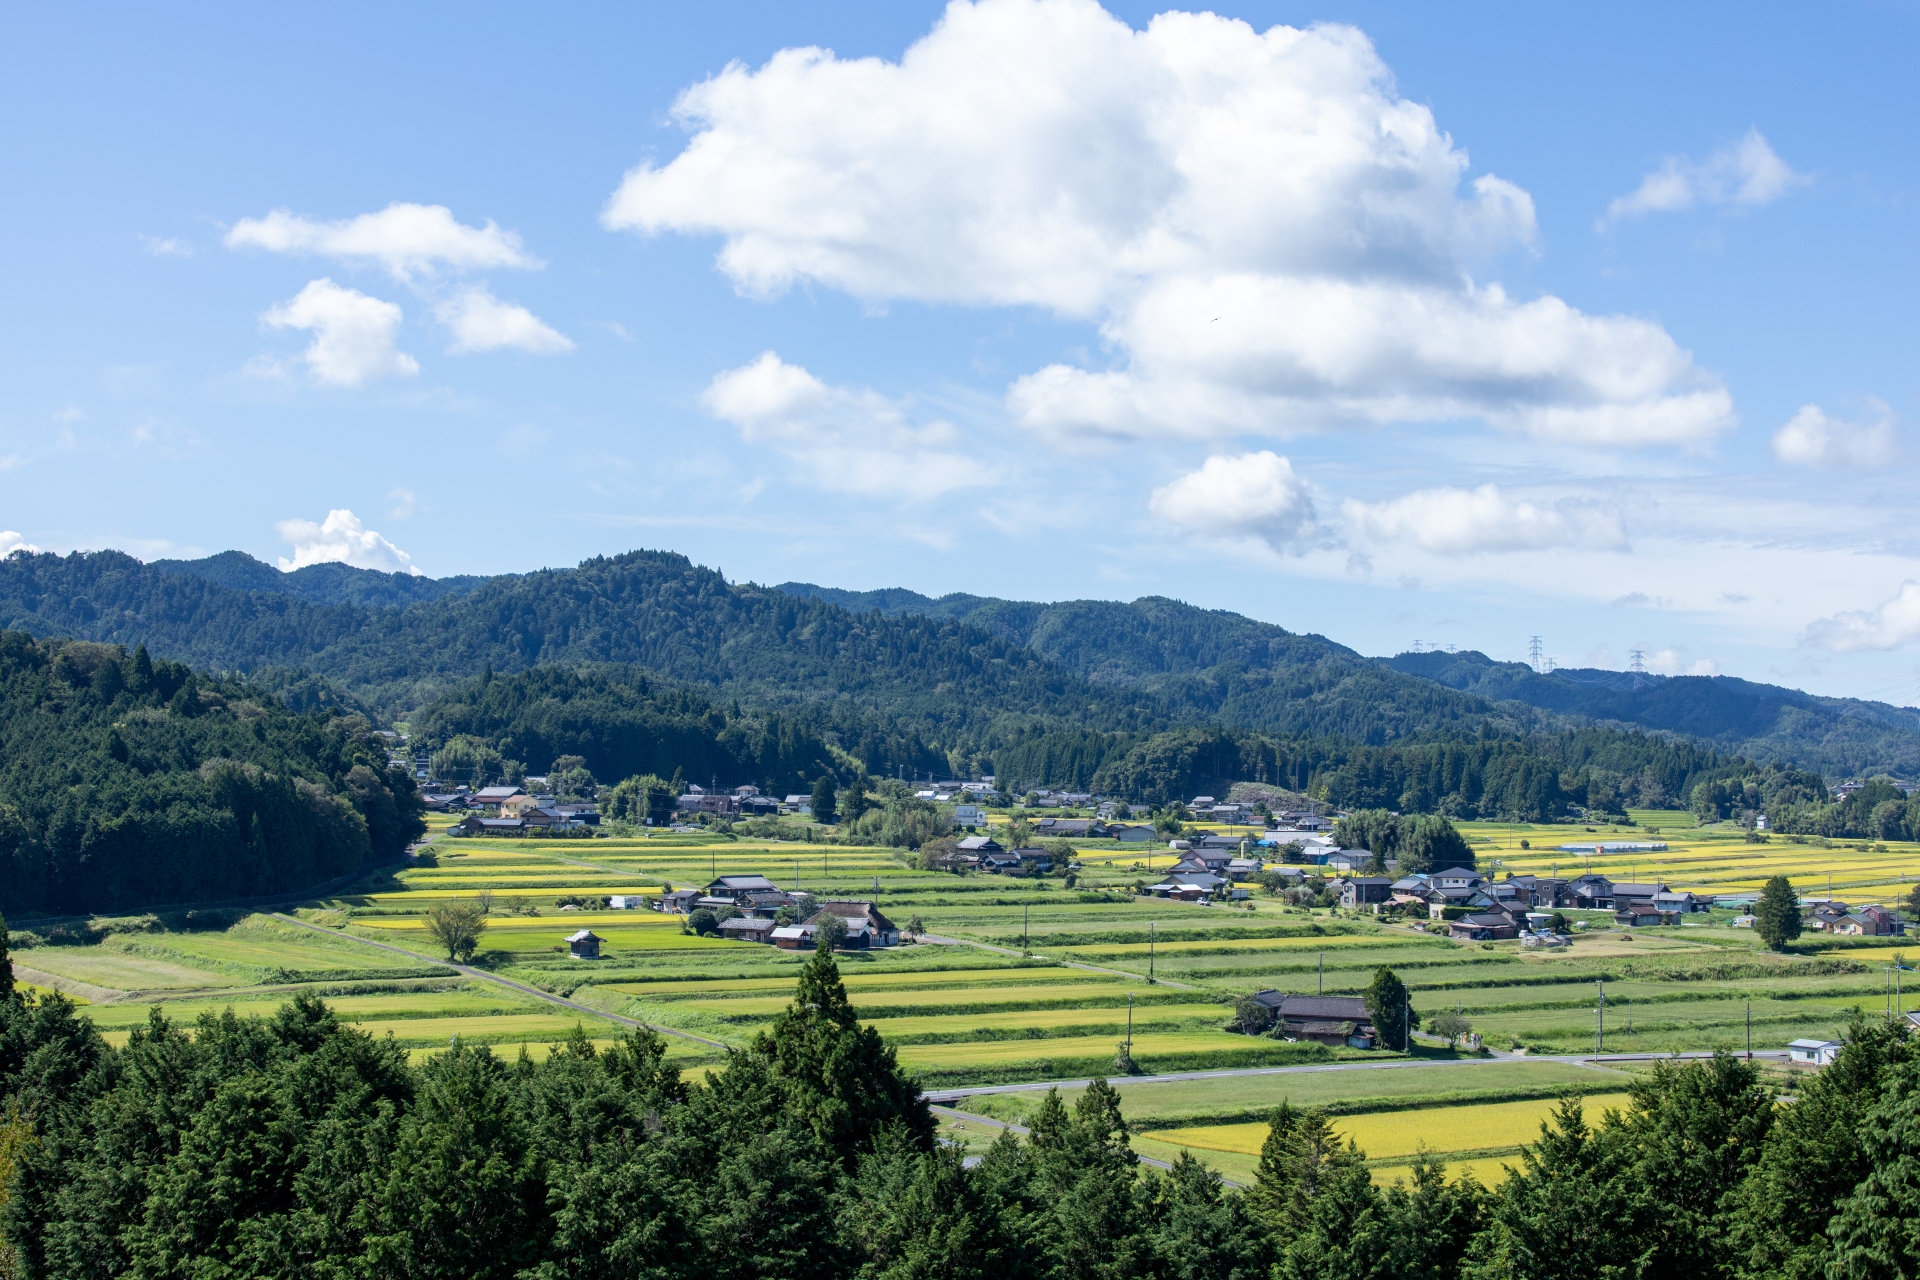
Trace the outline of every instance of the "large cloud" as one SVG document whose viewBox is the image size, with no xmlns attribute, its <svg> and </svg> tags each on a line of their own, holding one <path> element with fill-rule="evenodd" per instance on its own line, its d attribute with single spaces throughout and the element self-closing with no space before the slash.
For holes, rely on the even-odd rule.
<svg viewBox="0 0 1920 1280">
<path fill-rule="evenodd" d="M 946 422 L 911 425 L 904 405 L 867 388 L 829 386 L 804 368 L 786 363 L 770 350 L 751 363 L 716 375 L 701 400 L 708 413 L 737 427 L 746 441 L 773 447 L 806 469 L 810 481 L 825 487 L 873 496 L 901 499 L 927 497 L 987 483 L 981 466 L 954 450 L 958 433 Z"/>
<path fill-rule="evenodd" d="M 500 267 L 537 268 L 543 264 L 523 252 L 520 237 L 488 220 L 482 228 L 460 224 L 447 207 L 395 202 L 381 211 L 335 221 L 314 221 L 280 208 L 261 218 L 244 218 L 234 225 L 224 240 L 229 248 L 250 247 L 282 253 L 324 256 L 340 260 L 376 262 L 401 279 L 434 272 L 437 268 L 480 269 Z"/>
<path fill-rule="evenodd" d="M 1472 490 L 1446 487 L 1414 492 L 1381 503 L 1345 502 L 1344 513 L 1352 531 L 1370 542 L 1411 544 L 1436 555 L 1454 556 L 1493 552 L 1527 551 L 1568 546 L 1602 550 L 1625 550 L 1629 544 L 1617 516 L 1600 508 L 1568 501 L 1549 506 L 1512 498 L 1491 483 Z"/>
<path fill-rule="evenodd" d="M 1294 472 L 1289 459 L 1265 450 L 1244 455 L 1209 457 L 1199 470 L 1181 476 L 1153 493 L 1149 503 L 1153 512 L 1184 532 L 1202 536 L 1233 539 L 1255 538 L 1278 550 L 1295 553 L 1330 543 L 1327 531 L 1318 523 L 1315 507 L 1305 482 Z"/>
<path fill-rule="evenodd" d="M 1808 627 L 1807 638 L 1811 643 L 1835 652 L 1882 651 L 1904 647 L 1920 640 L 1920 583 L 1910 580 L 1903 583 L 1894 598 L 1871 610 L 1842 612 L 1830 617 L 1817 620 Z"/>
<path fill-rule="evenodd" d="M 354 388 L 374 378 L 417 375 L 418 361 L 397 349 L 397 333 L 403 317 L 400 306 L 335 284 L 330 278 L 312 280 L 296 297 L 265 312 L 260 319 L 269 326 L 313 331 L 316 337 L 301 356 L 315 381 Z"/>
<path fill-rule="evenodd" d="M 294 545 L 293 558 L 280 558 L 279 565 L 284 572 L 320 563 L 339 562 L 362 568 L 419 575 L 422 571 L 412 564 L 410 556 L 375 531 L 367 530 L 350 509 L 333 509 L 321 524 L 296 518 L 278 522 L 276 528 L 283 540 Z"/>
<path fill-rule="evenodd" d="M 763 297 L 810 279 L 877 303 L 895 299 L 1037 307 L 1094 321 L 1128 361 L 1118 373 L 1055 365 L 1017 382 L 1008 399 L 1017 418 L 1052 433 L 1101 437 L 1291 431 L 1341 423 L 1478 417 L 1550 438 L 1614 444 L 1697 443 L 1731 424 L 1729 397 L 1655 323 L 1584 315 L 1552 297 L 1523 303 L 1470 280 L 1489 255 L 1532 244 L 1532 200 L 1513 184 L 1483 175 L 1462 189 L 1468 162 L 1423 106 L 1400 98 L 1370 42 L 1352 27 L 1255 29 L 1211 14 L 1163 13 L 1137 33 L 1089 0 L 955 0 L 934 30 L 896 62 L 840 59 L 821 49 L 784 49 L 756 71 L 737 64 L 681 95 L 675 114 L 695 135 L 678 158 L 629 172 L 603 214 L 609 227 L 721 234 L 720 266 L 744 292 Z"/>
<path fill-rule="evenodd" d="M 1899 452 L 1890 410 L 1876 401 L 1877 419 L 1865 422 L 1850 422 L 1830 417 L 1816 404 L 1803 405 L 1774 435 L 1770 445 L 1776 457 L 1788 463 L 1819 468 L 1843 467 L 1868 470 L 1890 463 Z"/>
</svg>

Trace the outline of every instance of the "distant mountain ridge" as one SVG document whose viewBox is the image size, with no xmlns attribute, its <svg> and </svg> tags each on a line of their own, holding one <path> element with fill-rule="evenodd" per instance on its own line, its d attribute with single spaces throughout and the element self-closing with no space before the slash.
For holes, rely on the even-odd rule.
<svg viewBox="0 0 1920 1280">
<path fill-rule="evenodd" d="M 1164 690 L 1230 684 L 1234 691 L 1205 702 L 1227 723 L 1285 723 L 1284 712 L 1261 703 L 1286 681 L 1262 680 L 1279 669 L 1365 663 L 1475 696 L 1516 721 L 1547 721 L 1621 726 L 1682 734 L 1761 763 L 1792 763 L 1837 777 L 1884 770 L 1909 778 L 1920 774 L 1920 710 L 1861 700 L 1825 697 L 1731 677 L 1669 676 L 1567 668 L 1543 676 L 1522 663 L 1497 662 L 1478 652 L 1405 654 L 1372 659 L 1316 635 L 1300 635 L 1238 615 L 1147 596 L 1130 604 L 1079 601 L 1037 605 L 955 593 L 935 599 L 900 587 L 862 593 L 790 581 L 777 590 L 889 616 L 920 614 L 975 623 L 1028 646 L 1093 682 Z M 1382 698 L 1408 697 L 1401 685 L 1370 683 L 1354 674 L 1352 684 Z"/>
<path fill-rule="evenodd" d="M 1370 746 L 1561 731 L 1589 724 L 1681 734 L 1760 762 L 1792 763 L 1833 777 L 1877 771 L 1920 775 L 1920 712 L 1718 677 L 1626 677 L 1605 671 L 1544 676 L 1476 654 L 1408 654 L 1374 659 L 1326 638 L 1172 600 L 1025 602 L 958 594 L 935 599 L 904 589 L 856 593 L 802 583 L 735 584 L 673 552 L 638 551 L 520 575 L 434 579 L 324 564 L 285 573 L 241 553 L 149 564 L 112 551 L 63 555 L 17 553 L 0 561 L 0 625 L 34 634 L 134 645 L 209 670 L 257 673 L 321 703 L 331 696 L 294 678 L 309 671 L 386 715 L 406 715 L 466 678 L 542 667 L 634 666 L 821 727 L 905 767 L 951 766 L 1039 730 L 1138 735 L 1207 725 Z"/>
<path fill-rule="evenodd" d="M 333 561 L 285 572 L 238 551 L 228 551 L 198 560 L 156 560 L 147 566 L 163 572 L 189 575 L 235 590 L 272 592 L 319 604 L 346 604 L 399 607 L 467 592 L 489 580 L 481 576 L 456 576 L 441 579 L 358 568 Z"/>
</svg>

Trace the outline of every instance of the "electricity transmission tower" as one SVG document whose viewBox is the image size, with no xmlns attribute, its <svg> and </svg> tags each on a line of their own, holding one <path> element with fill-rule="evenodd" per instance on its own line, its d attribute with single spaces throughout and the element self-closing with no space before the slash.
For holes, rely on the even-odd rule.
<svg viewBox="0 0 1920 1280">
<path fill-rule="evenodd" d="M 1542 637 L 1536 635 L 1529 638 L 1529 664 L 1538 674 L 1543 671 L 1542 663 L 1544 654 Z"/>
<path fill-rule="evenodd" d="M 1641 648 L 1632 648 L 1630 652 L 1630 672 L 1637 674 L 1644 674 L 1646 670 L 1644 659 L 1645 655 L 1645 650 Z"/>
</svg>

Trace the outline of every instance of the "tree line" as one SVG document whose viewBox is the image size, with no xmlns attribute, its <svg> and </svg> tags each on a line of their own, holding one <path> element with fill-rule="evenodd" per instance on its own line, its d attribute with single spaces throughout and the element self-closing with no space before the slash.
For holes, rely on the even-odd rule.
<svg viewBox="0 0 1920 1280">
<path fill-rule="evenodd" d="M 542 1063 L 457 1043 L 415 1068 L 396 1044 L 354 1030 L 305 993 L 267 1019 L 205 1014 L 189 1032 L 159 1013 L 115 1050 L 60 996 L 0 996 L 0 1271 L 34 1280 L 145 1276 L 558 1280 L 579 1277 L 996 1280 L 1588 1280 L 1593 1277 L 1890 1279 L 1920 1271 L 1920 1067 L 1905 1027 L 1856 1017 L 1839 1058 L 1782 1108 L 1756 1069 L 1732 1056 L 1657 1065 L 1631 1084 L 1632 1107 L 1597 1115 L 1566 1099 L 1494 1189 L 1422 1155 L 1396 1182 L 1376 1175 L 1320 1111 L 1274 1112 L 1251 1186 L 1236 1189 L 1186 1153 L 1166 1172 L 1141 1167 L 1117 1090 L 1095 1080 L 1071 1103 L 1049 1091 L 1019 1137 L 1006 1130 L 973 1163 L 936 1135 L 926 1101 L 873 1029 L 861 1026 L 827 952 L 806 964 L 794 1002 L 771 1028 L 700 1083 L 683 1082 L 656 1034 L 638 1030 L 603 1052 L 581 1031 Z"/>
<path fill-rule="evenodd" d="M 363 716 L 322 712 L 300 714 L 241 682 L 198 676 L 181 664 L 82 641 L 37 641 L 20 631 L 0 632 L 0 911 L 72 913 L 248 896 L 302 889 L 399 853 L 424 831 L 420 802 L 406 771 L 388 769 L 385 745 Z"/>
</svg>

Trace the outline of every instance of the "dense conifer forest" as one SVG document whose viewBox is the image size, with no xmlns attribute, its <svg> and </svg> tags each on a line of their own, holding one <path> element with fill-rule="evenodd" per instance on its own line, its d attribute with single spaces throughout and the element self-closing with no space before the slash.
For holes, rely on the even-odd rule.
<svg viewBox="0 0 1920 1280">
<path fill-rule="evenodd" d="M 582 1034 L 542 1063 L 458 1045 L 413 1068 L 401 1050 L 338 1022 L 321 1001 L 302 994 L 270 1020 L 206 1016 L 190 1032 L 156 1013 L 121 1049 L 110 1049 L 61 996 L 0 998 L 1 1273 L 36 1280 L 106 1277 L 386 1277 L 428 1280 L 720 1277 L 1092 1280 L 1573 1280 L 1614 1277 L 1888 1280 L 1920 1272 L 1920 1066 L 1905 1027 L 1857 1018 L 1838 1060 L 1781 1106 L 1755 1070 L 1733 1056 L 1660 1064 L 1633 1084 L 1630 1109 L 1596 1114 L 1569 1098 L 1494 1190 L 1423 1160 L 1401 1184 L 1376 1185 L 1359 1150 L 1338 1144 L 1320 1112 L 1275 1112 L 1253 1186 L 1236 1189 L 1185 1154 L 1166 1172 L 1139 1165 L 1118 1094 L 1098 1080 L 1070 1106 L 1050 1094 L 1020 1137 L 1006 1131 L 975 1164 L 935 1138 L 927 1106 L 873 1029 L 859 1025 L 830 954 L 809 961 L 792 1005 L 771 1031 L 698 1083 L 683 1081 L 650 1031 L 600 1051 Z"/>
<path fill-rule="evenodd" d="M 385 743 L 362 716 L 292 711 L 273 695 L 237 682 L 198 677 L 182 664 L 85 641 L 41 642 L 17 631 L 0 633 L 0 911 L 80 912 L 226 899 L 306 888 L 382 859 L 392 859 L 424 830 L 418 797 L 406 772 L 388 769 Z"/>
</svg>

